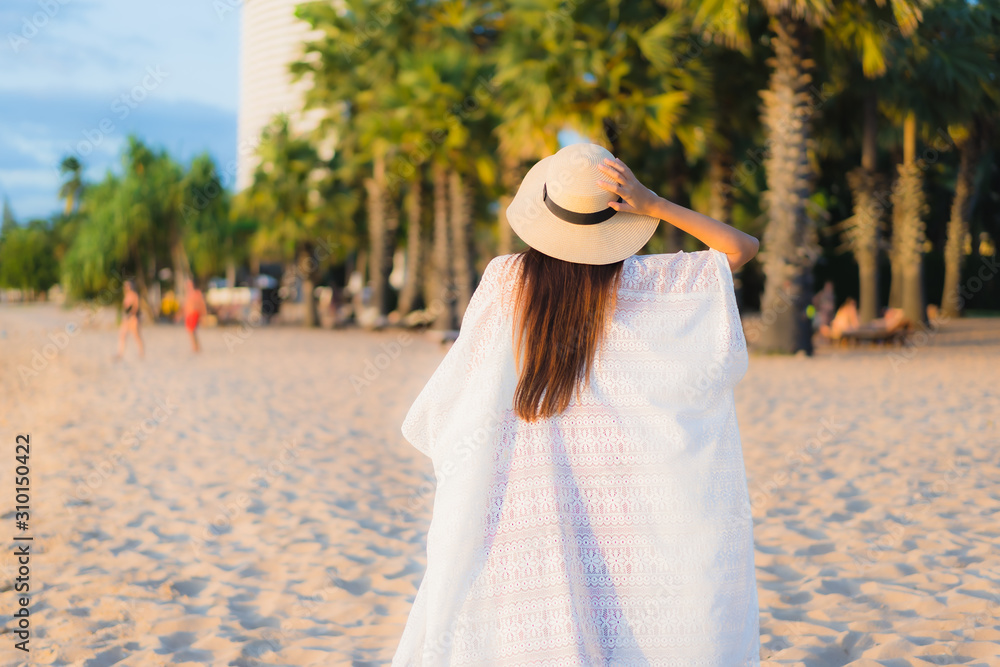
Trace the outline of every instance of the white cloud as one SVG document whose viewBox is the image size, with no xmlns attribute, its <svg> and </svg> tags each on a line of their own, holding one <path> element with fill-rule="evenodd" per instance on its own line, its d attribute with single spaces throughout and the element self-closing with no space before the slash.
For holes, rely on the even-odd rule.
<svg viewBox="0 0 1000 667">
<path fill-rule="evenodd" d="M 0 90 L 8 94 L 27 91 L 46 92 L 57 90 L 92 93 L 103 92 L 114 94 L 130 88 L 142 78 L 147 67 L 161 67 L 171 74 L 172 82 L 163 92 L 164 99 L 192 101 L 233 111 L 237 108 L 239 11 L 234 11 L 221 21 L 207 0 L 172 0 L 168 2 L 136 2 L 128 0 L 46 0 L 42 5 L 56 8 L 44 22 L 37 17 L 46 17 L 38 0 L 3 0 L 7 5 L 0 14 L 3 27 L 1 44 L 5 74 L 0 80 Z"/>
</svg>

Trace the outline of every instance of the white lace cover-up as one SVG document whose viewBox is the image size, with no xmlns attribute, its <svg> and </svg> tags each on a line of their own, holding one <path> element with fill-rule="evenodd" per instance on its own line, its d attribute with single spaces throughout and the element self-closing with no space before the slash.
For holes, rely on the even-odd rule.
<svg viewBox="0 0 1000 667">
<path fill-rule="evenodd" d="M 464 316 L 460 335 L 415 401 L 401 426 L 405 439 L 432 459 L 437 485 L 427 543 L 427 568 L 392 663 L 394 667 L 459 666 L 616 666 L 741 667 L 759 665 L 759 632 L 751 512 L 732 390 L 747 370 L 748 356 L 726 254 L 715 250 L 632 256 L 625 260 L 614 316 L 592 368 L 590 383 L 563 414 L 530 424 L 515 418 L 512 408 L 517 379 L 512 342 L 514 254 L 491 260 Z"/>
</svg>

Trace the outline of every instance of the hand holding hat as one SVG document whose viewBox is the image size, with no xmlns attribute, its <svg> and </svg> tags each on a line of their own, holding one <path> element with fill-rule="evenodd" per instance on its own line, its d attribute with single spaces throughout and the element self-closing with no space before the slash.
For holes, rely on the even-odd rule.
<svg viewBox="0 0 1000 667">
<path fill-rule="evenodd" d="M 621 197 L 622 201 L 618 202 L 614 201 L 608 203 L 608 206 L 619 212 L 627 212 L 647 216 L 658 217 L 655 204 L 661 199 L 658 195 L 640 183 L 628 166 L 618 158 L 605 158 L 604 163 L 596 166 L 600 171 L 612 179 L 612 183 L 598 178 L 597 185 L 601 188 Z"/>
</svg>

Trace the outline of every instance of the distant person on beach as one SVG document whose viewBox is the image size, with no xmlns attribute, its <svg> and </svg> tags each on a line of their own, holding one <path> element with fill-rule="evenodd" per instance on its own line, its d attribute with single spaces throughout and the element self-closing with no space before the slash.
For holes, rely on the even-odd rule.
<svg viewBox="0 0 1000 667">
<path fill-rule="evenodd" d="M 200 347 L 196 332 L 201 316 L 207 314 L 207 309 L 202 291 L 198 288 L 189 277 L 185 282 L 185 296 L 183 310 L 183 315 L 185 326 L 189 334 L 192 345 L 192 349 L 196 353 L 200 352 Z"/>
<path fill-rule="evenodd" d="M 175 321 L 176 315 L 179 311 L 179 305 L 177 301 L 176 296 L 173 290 L 168 290 L 161 301 L 160 310 L 161 317 L 166 319 L 167 322 Z"/>
<path fill-rule="evenodd" d="M 829 325 L 821 324 L 818 332 L 823 336 L 835 341 L 840 339 L 844 332 L 848 331 L 855 330 L 860 326 L 858 312 L 856 303 L 852 297 L 847 297 L 844 302 L 838 310 Z"/>
<path fill-rule="evenodd" d="M 124 294 L 122 304 L 123 316 L 120 328 L 118 349 L 115 359 L 123 359 L 125 344 L 127 335 L 131 333 L 135 337 L 140 358 L 144 358 L 144 349 L 140 329 L 140 316 L 141 316 L 139 295 L 135 290 L 132 281 L 124 281 Z"/>
</svg>

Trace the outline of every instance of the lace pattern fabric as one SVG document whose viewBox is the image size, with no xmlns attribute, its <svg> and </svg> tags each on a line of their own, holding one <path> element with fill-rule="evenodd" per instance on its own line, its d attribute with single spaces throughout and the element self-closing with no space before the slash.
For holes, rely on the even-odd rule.
<svg viewBox="0 0 1000 667">
<path fill-rule="evenodd" d="M 523 666 L 672 665 L 725 667 L 759 665 L 759 635 L 751 514 L 732 390 L 746 372 L 748 358 L 727 259 L 721 251 L 635 256 L 625 259 L 614 316 L 594 364 L 589 384 L 561 415 L 529 424 L 514 417 L 512 406 L 517 379 L 512 346 L 512 311 L 516 267 L 511 254 L 491 260 L 466 312 L 459 337 L 412 406 L 401 427 L 406 440 L 432 459 L 438 484 L 427 542 L 427 567 L 392 664 L 396 666 L 479 665 Z"/>
</svg>

